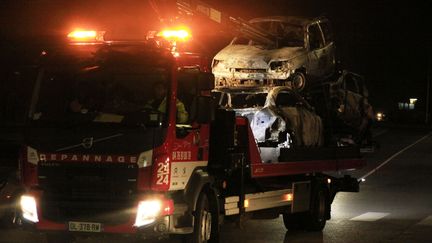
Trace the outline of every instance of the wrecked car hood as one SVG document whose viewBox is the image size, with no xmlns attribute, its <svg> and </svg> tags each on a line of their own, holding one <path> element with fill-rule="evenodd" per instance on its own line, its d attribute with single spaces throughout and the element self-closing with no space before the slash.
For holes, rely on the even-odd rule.
<svg viewBox="0 0 432 243">
<path fill-rule="evenodd" d="M 307 54 L 307 50 L 302 47 L 287 47 L 276 49 L 263 49 L 258 46 L 248 45 L 229 45 L 222 50 L 214 56 L 214 60 L 223 61 L 224 66 L 231 68 L 244 68 L 259 69 L 268 68 L 270 61 L 274 60 L 278 61 L 282 61 L 289 60 L 298 56 Z"/>
</svg>

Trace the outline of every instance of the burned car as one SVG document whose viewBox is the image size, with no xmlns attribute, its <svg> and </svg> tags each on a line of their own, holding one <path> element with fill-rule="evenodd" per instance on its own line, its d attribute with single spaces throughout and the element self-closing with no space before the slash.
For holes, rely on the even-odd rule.
<svg viewBox="0 0 432 243">
<path fill-rule="evenodd" d="M 363 76 L 343 69 L 336 81 L 330 83 L 330 92 L 331 102 L 334 112 L 333 120 L 335 131 L 341 134 L 346 134 L 349 136 L 345 136 L 352 139 L 351 143 L 360 144 L 360 145 L 369 144 L 372 142 L 370 127 L 374 119 L 374 114 L 372 106 L 369 102 L 368 97 L 368 91 Z"/>
<path fill-rule="evenodd" d="M 272 44 L 265 44 L 240 36 L 234 38 L 229 45 L 217 53 L 212 62 L 212 70 L 215 77 L 216 87 L 229 87 L 267 85 L 290 85 L 297 90 L 301 90 L 306 86 L 322 80 L 332 75 L 335 69 L 335 47 L 329 20 L 323 17 L 313 19 L 300 17 L 276 16 L 252 19 L 248 22 L 260 31 L 270 34 L 273 39 Z"/>
<path fill-rule="evenodd" d="M 219 106 L 220 105 L 226 108 L 231 108 L 235 111 L 237 115 L 247 117 L 250 123 L 251 128 L 255 138 L 260 147 L 281 147 L 285 148 L 298 147 L 315 147 L 323 145 L 323 128 L 321 119 L 314 111 L 307 101 L 294 90 L 285 86 L 279 86 L 270 88 L 242 90 L 229 89 L 222 91 L 218 91 Z"/>
<path fill-rule="evenodd" d="M 373 108 L 368 99 L 368 90 L 363 76 L 347 70 L 340 70 L 332 77 L 323 82 L 321 86 L 309 89 L 303 94 L 305 99 L 313 106 L 316 112 L 323 119 L 326 143 L 341 146 L 359 145 L 360 146 L 372 144 L 371 132 L 371 128 L 374 118 Z"/>
</svg>

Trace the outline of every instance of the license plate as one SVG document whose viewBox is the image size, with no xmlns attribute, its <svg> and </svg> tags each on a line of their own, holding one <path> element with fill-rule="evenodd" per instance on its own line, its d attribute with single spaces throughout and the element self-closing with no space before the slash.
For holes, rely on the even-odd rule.
<svg viewBox="0 0 432 243">
<path fill-rule="evenodd" d="M 81 222 L 71 221 L 68 223 L 69 231 L 82 232 L 101 232 L 102 230 L 102 226 L 100 223 L 86 222 Z"/>
</svg>

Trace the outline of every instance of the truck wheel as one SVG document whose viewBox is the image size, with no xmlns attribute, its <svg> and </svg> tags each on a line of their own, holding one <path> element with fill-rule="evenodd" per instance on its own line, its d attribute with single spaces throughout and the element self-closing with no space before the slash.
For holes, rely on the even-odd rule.
<svg viewBox="0 0 432 243">
<path fill-rule="evenodd" d="M 321 231 L 324 227 L 326 223 L 327 217 L 329 211 L 328 192 L 324 186 L 320 186 L 320 187 L 316 189 L 314 195 L 312 195 L 312 199 L 310 211 L 309 211 L 304 219 L 304 225 L 306 230 L 311 231 Z"/>
<path fill-rule="evenodd" d="M 202 192 L 199 197 L 197 203 L 196 209 L 194 217 L 194 232 L 186 238 L 186 242 L 191 243 L 199 243 L 214 242 L 218 242 L 218 216 L 214 209 L 211 208 L 211 204 L 208 195 L 204 192 Z"/>
<path fill-rule="evenodd" d="M 285 213 L 283 215 L 283 221 L 286 229 L 290 231 L 292 230 L 294 231 L 303 230 L 304 228 L 304 226 L 302 218 L 304 217 L 304 213 L 291 214 Z"/>
<path fill-rule="evenodd" d="M 301 72 L 296 71 L 291 77 L 290 77 L 293 89 L 297 90 L 298 91 L 302 91 L 304 88 L 306 84 L 306 79 L 305 75 Z"/>
</svg>

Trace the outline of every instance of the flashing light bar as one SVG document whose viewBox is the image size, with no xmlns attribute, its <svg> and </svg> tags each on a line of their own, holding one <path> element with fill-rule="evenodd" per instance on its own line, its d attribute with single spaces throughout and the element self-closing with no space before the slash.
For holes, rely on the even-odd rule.
<svg viewBox="0 0 432 243">
<path fill-rule="evenodd" d="M 158 33 L 157 36 L 162 37 L 168 40 L 173 41 L 184 41 L 188 40 L 191 36 L 189 32 L 185 29 L 179 29 L 175 30 L 169 29 L 165 29 L 167 30 L 163 30 Z"/>
<path fill-rule="evenodd" d="M 71 32 L 66 36 L 68 37 L 70 41 L 75 42 L 86 43 L 103 42 L 104 40 L 105 31 L 85 30 L 76 30 Z"/>
</svg>

